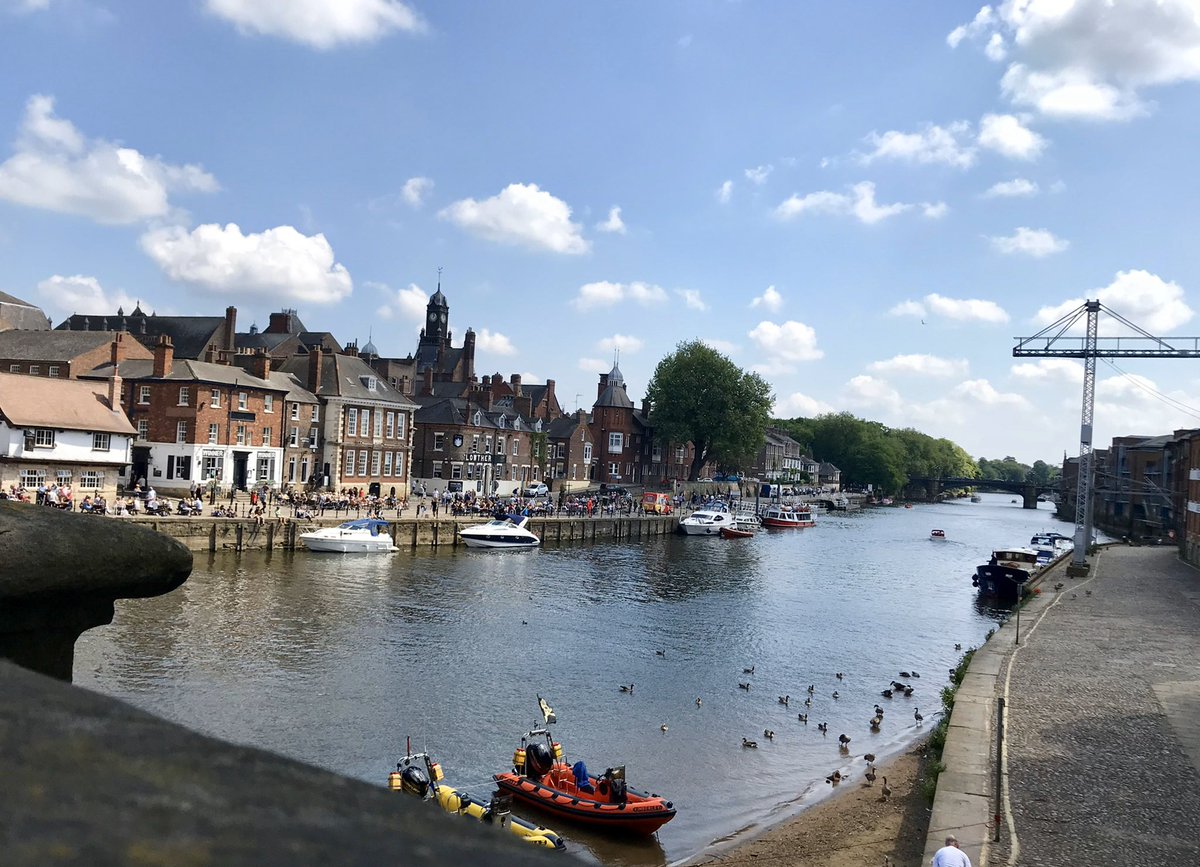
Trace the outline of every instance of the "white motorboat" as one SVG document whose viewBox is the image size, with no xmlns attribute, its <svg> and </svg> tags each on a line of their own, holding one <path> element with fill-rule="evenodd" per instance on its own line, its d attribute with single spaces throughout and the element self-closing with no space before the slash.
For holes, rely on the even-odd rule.
<svg viewBox="0 0 1200 867">
<path fill-rule="evenodd" d="M 1034 535 L 1030 541 L 1030 547 L 1038 553 L 1038 562 L 1043 565 L 1054 560 L 1063 555 L 1072 552 L 1075 546 L 1072 539 L 1056 532 L 1045 532 Z"/>
<path fill-rule="evenodd" d="M 364 518 L 346 522 L 336 527 L 324 528 L 299 535 L 300 540 L 310 551 L 319 552 L 352 553 L 388 553 L 398 551 L 388 532 L 389 524 L 384 519 Z"/>
<path fill-rule="evenodd" d="M 680 531 L 687 535 L 718 535 L 722 527 L 733 527 L 735 522 L 735 516 L 724 503 L 714 502 L 706 505 L 680 521 L 679 527 Z"/>
<path fill-rule="evenodd" d="M 540 538 L 527 529 L 528 516 L 507 515 L 502 517 L 496 517 L 486 523 L 473 526 L 459 531 L 459 536 L 467 547 L 499 549 L 520 549 L 537 547 L 540 543 Z"/>
</svg>

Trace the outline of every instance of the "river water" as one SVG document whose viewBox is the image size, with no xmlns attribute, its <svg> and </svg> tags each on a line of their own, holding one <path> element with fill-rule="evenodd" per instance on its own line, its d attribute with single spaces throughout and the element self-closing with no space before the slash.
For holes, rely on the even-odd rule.
<svg viewBox="0 0 1200 867">
<path fill-rule="evenodd" d="M 863 752 L 895 753 L 919 736 L 915 707 L 932 723 L 948 670 L 960 656 L 953 645 L 978 645 L 1002 614 L 980 602 L 969 578 L 993 547 L 1026 544 L 1033 533 L 1057 527 L 1050 503 L 1028 512 L 1008 494 L 984 494 L 981 500 L 821 515 L 813 529 L 762 532 L 751 540 L 680 537 L 513 552 L 459 550 L 372 556 L 259 553 L 200 555 L 187 584 L 166 597 L 119 602 L 114 624 L 86 632 L 77 644 L 75 682 L 220 738 L 264 748 L 382 786 L 403 751 L 406 736 L 441 760 L 448 781 L 486 796 L 492 772 L 506 769 L 521 734 L 539 720 L 536 696 L 547 697 L 558 715 L 555 731 L 570 761 L 584 759 L 593 773 L 624 763 L 631 785 L 672 798 L 679 814 L 650 841 L 611 840 L 546 819 L 585 860 L 612 865 L 656 865 L 676 861 L 784 818 L 830 790 L 823 778 L 837 768 L 861 770 Z M 912 698 L 883 699 L 879 693 L 900 671 L 917 671 Z M 872 735 L 867 724 L 877 700 L 887 708 L 881 732 Z M 797 719 L 810 683 L 815 689 L 807 726 Z M 852 737 L 849 755 L 838 752 L 838 734 Z M 933 527 L 945 530 L 945 542 L 929 539 Z M 743 736 L 758 741 L 758 750 L 742 748 Z"/>
</svg>

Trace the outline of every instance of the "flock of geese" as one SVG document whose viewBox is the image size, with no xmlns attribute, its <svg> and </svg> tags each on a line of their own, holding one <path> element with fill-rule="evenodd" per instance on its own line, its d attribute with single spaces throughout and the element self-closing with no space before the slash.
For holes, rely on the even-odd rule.
<svg viewBox="0 0 1200 867">
<path fill-rule="evenodd" d="M 900 671 L 897 680 L 893 680 L 879 692 L 882 698 L 911 697 L 916 690 L 910 681 L 921 677 L 918 671 Z M 809 710 L 813 705 L 816 692 L 816 683 L 809 683 L 802 703 L 805 709 L 797 713 L 799 723 L 808 724 Z M 881 730 L 885 712 L 885 708 L 876 702 L 867 725 L 869 730 L 874 733 Z M 866 786 L 874 786 L 877 776 L 874 753 L 866 753 L 863 757 L 867 764 L 864 776 Z M 839 750 L 844 756 L 849 753 L 852 738 L 844 732 L 838 736 Z M 836 768 L 826 779 L 829 784 L 836 785 L 849 776 Z M 758 740 L 743 736 L 740 743 L 744 749 L 759 749 Z M 880 791 L 882 800 L 889 800 L 892 790 L 884 775 Z M 790 694 L 778 695 L 777 704 L 790 709 L 792 700 Z M 748 679 L 736 682 L 739 689 L 748 692 L 752 691 L 753 681 Z M 913 707 L 913 718 L 916 725 L 922 726 L 924 718 L 919 707 Z M 762 738 L 773 742 L 777 732 L 768 728 L 763 730 Z M 619 692 L 630 694 L 634 693 L 634 683 L 619 685 Z M 827 735 L 829 731 L 827 722 L 818 722 L 815 727 L 823 735 Z M 755 675 L 756 664 L 742 669 L 742 675 Z M 836 687 L 829 695 L 836 702 L 842 695 Z M 844 682 L 845 672 L 835 672 L 834 676 L 837 682 Z M 703 705 L 702 697 L 696 697 L 695 702 L 697 709 Z M 666 657 L 665 650 L 655 650 L 656 656 Z M 659 727 L 665 734 L 669 729 L 665 723 Z M 955 651 L 961 651 L 962 644 L 954 644 Z M 949 669 L 952 678 L 956 669 Z"/>
</svg>

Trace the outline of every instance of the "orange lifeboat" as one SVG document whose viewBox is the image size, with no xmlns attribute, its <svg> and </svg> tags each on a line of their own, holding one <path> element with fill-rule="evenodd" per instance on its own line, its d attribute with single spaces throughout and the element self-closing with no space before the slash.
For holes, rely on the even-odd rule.
<svg viewBox="0 0 1200 867">
<path fill-rule="evenodd" d="M 579 773 L 564 761 L 561 744 L 553 741 L 545 728 L 527 732 L 515 754 L 513 771 L 495 774 L 493 778 L 501 791 L 523 802 L 566 819 L 619 833 L 651 835 L 676 815 L 672 802 L 660 796 L 636 790 L 626 785 L 623 767 L 609 769 L 601 776 L 588 775 L 579 762 Z"/>
</svg>

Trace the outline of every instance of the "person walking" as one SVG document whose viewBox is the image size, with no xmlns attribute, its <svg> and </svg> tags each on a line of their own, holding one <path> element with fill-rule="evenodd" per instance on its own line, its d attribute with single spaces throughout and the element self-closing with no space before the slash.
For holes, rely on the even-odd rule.
<svg viewBox="0 0 1200 867">
<path fill-rule="evenodd" d="M 945 837 L 945 846 L 937 851 L 931 860 L 932 867 L 972 867 L 970 859 L 960 848 L 957 838 L 953 835 Z"/>
</svg>

